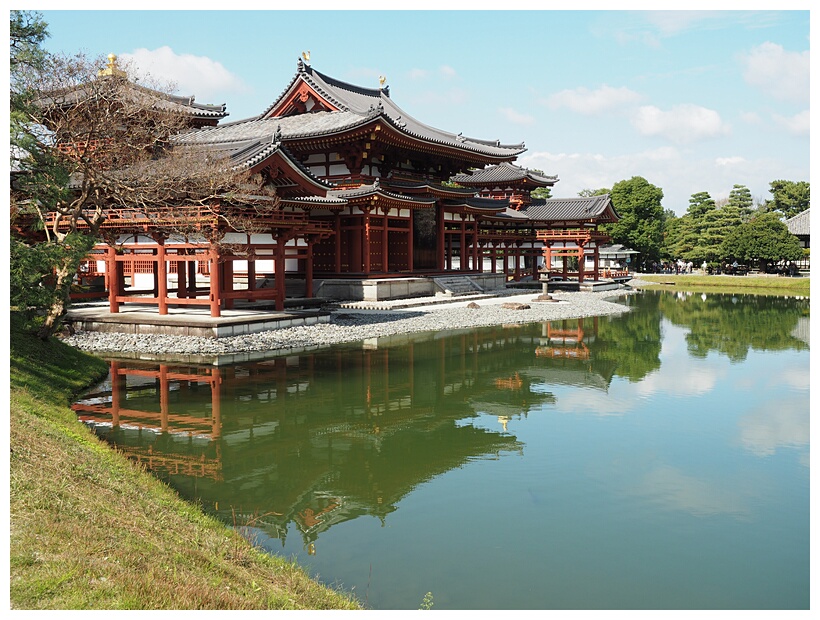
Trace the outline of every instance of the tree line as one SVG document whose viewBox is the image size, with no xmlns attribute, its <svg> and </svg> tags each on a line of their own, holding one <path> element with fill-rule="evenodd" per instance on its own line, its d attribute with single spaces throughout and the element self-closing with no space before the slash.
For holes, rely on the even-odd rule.
<svg viewBox="0 0 820 620">
<path fill-rule="evenodd" d="M 609 194 L 620 220 L 605 227 L 613 241 L 640 252 L 638 268 L 650 271 L 654 265 L 667 261 L 682 260 L 699 266 L 705 263 L 711 268 L 734 262 L 765 271 L 780 261 L 791 262 L 806 258 L 808 250 L 803 249 L 798 238 L 789 232 L 784 221 L 810 208 L 810 184 L 805 181 L 774 180 L 770 184 L 771 199 L 755 202 L 747 186 L 735 184 L 726 200 L 716 201 L 705 191 L 694 193 L 690 198 L 686 214 L 679 216 L 662 206 L 663 191 L 639 175 L 606 188 L 581 190 L 580 196 Z"/>
</svg>

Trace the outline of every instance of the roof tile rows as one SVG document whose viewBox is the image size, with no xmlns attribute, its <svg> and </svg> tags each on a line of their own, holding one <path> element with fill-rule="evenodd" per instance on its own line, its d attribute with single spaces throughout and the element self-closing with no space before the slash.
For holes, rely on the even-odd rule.
<svg viewBox="0 0 820 620">
<path fill-rule="evenodd" d="M 810 235 L 810 208 L 786 220 L 785 222 L 788 228 L 789 232 L 795 235 L 803 235 L 807 236 Z"/>
</svg>

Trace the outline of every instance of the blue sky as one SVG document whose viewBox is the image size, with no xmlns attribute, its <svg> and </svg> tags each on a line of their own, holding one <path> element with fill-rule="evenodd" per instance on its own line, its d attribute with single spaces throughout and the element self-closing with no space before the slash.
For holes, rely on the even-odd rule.
<svg viewBox="0 0 820 620">
<path fill-rule="evenodd" d="M 296 11 L 257 10 L 219 11 L 154 10 L 132 11 L 80 10 L 43 10 L 54 2 L 38 3 L 51 32 L 45 48 L 55 52 L 85 52 L 95 57 L 114 53 L 177 87 L 178 94 L 193 95 L 201 103 L 227 103 L 230 121 L 257 115 L 278 97 L 295 73 L 300 53 L 310 49 L 312 67 L 321 72 L 361 86 L 377 87 L 380 74 L 386 76 L 392 98 L 410 115 L 429 125 L 471 137 L 525 143 L 528 149 L 516 163 L 559 177 L 553 196 L 575 196 L 581 189 L 605 187 L 638 175 L 664 190 L 664 206 L 682 216 L 693 193 L 706 190 L 717 200 L 726 197 L 734 184 L 747 185 L 756 199 L 770 199 L 769 182 L 778 179 L 809 182 L 809 10 L 774 11 L 603 11 L 513 10 L 495 11 L 429 10 L 457 4 L 418 2 L 416 11 L 324 10 Z M 143 1 L 146 9 L 184 4 Z M 348 7 L 373 5 L 344 3 Z"/>
</svg>

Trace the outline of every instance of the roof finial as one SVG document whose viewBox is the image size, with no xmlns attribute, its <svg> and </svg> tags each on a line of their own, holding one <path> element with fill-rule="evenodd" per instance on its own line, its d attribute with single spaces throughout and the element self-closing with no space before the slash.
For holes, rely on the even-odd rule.
<svg viewBox="0 0 820 620">
<path fill-rule="evenodd" d="M 305 62 L 308 64 L 310 63 L 310 50 L 308 50 L 302 52 L 302 56 Z"/>
<path fill-rule="evenodd" d="M 386 77 L 382 75 L 380 75 L 379 78 L 379 89 L 382 90 L 386 81 Z"/>
<path fill-rule="evenodd" d="M 98 71 L 98 76 L 104 76 L 106 75 L 122 77 L 126 77 L 126 72 L 118 68 L 116 63 L 117 59 L 116 55 L 111 52 L 108 56 L 108 62 L 106 67 Z"/>
</svg>

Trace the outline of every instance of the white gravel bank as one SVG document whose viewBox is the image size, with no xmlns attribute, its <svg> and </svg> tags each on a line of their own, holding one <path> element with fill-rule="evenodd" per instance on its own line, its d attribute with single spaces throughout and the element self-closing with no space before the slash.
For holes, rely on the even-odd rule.
<svg viewBox="0 0 820 620">
<path fill-rule="evenodd" d="M 469 308 L 466 301 L 397 310 L 380 311 L 340 309 L 332 312 L 329 323 L 279 329 L 247 335 L 214 339 L 209 338 L 86 332 L 79 332 L 63 341 L 68 344 L 91 352 L 126 352 L 130 353 L 215 355 L 325 346 L 399 334 L 458 329 L 516 323 L 527 323 L 617 314 L 629 311 L 625 305 L 606 300 L 636 292 L 628 289 L 592 293 L 578 292 L 557 292 L 550 294 L 558 302 L 535 302 L 537 292 L 480 300 L 477 308 Z M 510 302 L 530 304 L 530 309 L 506 309 L 501 305 Z"/>
</svg>

